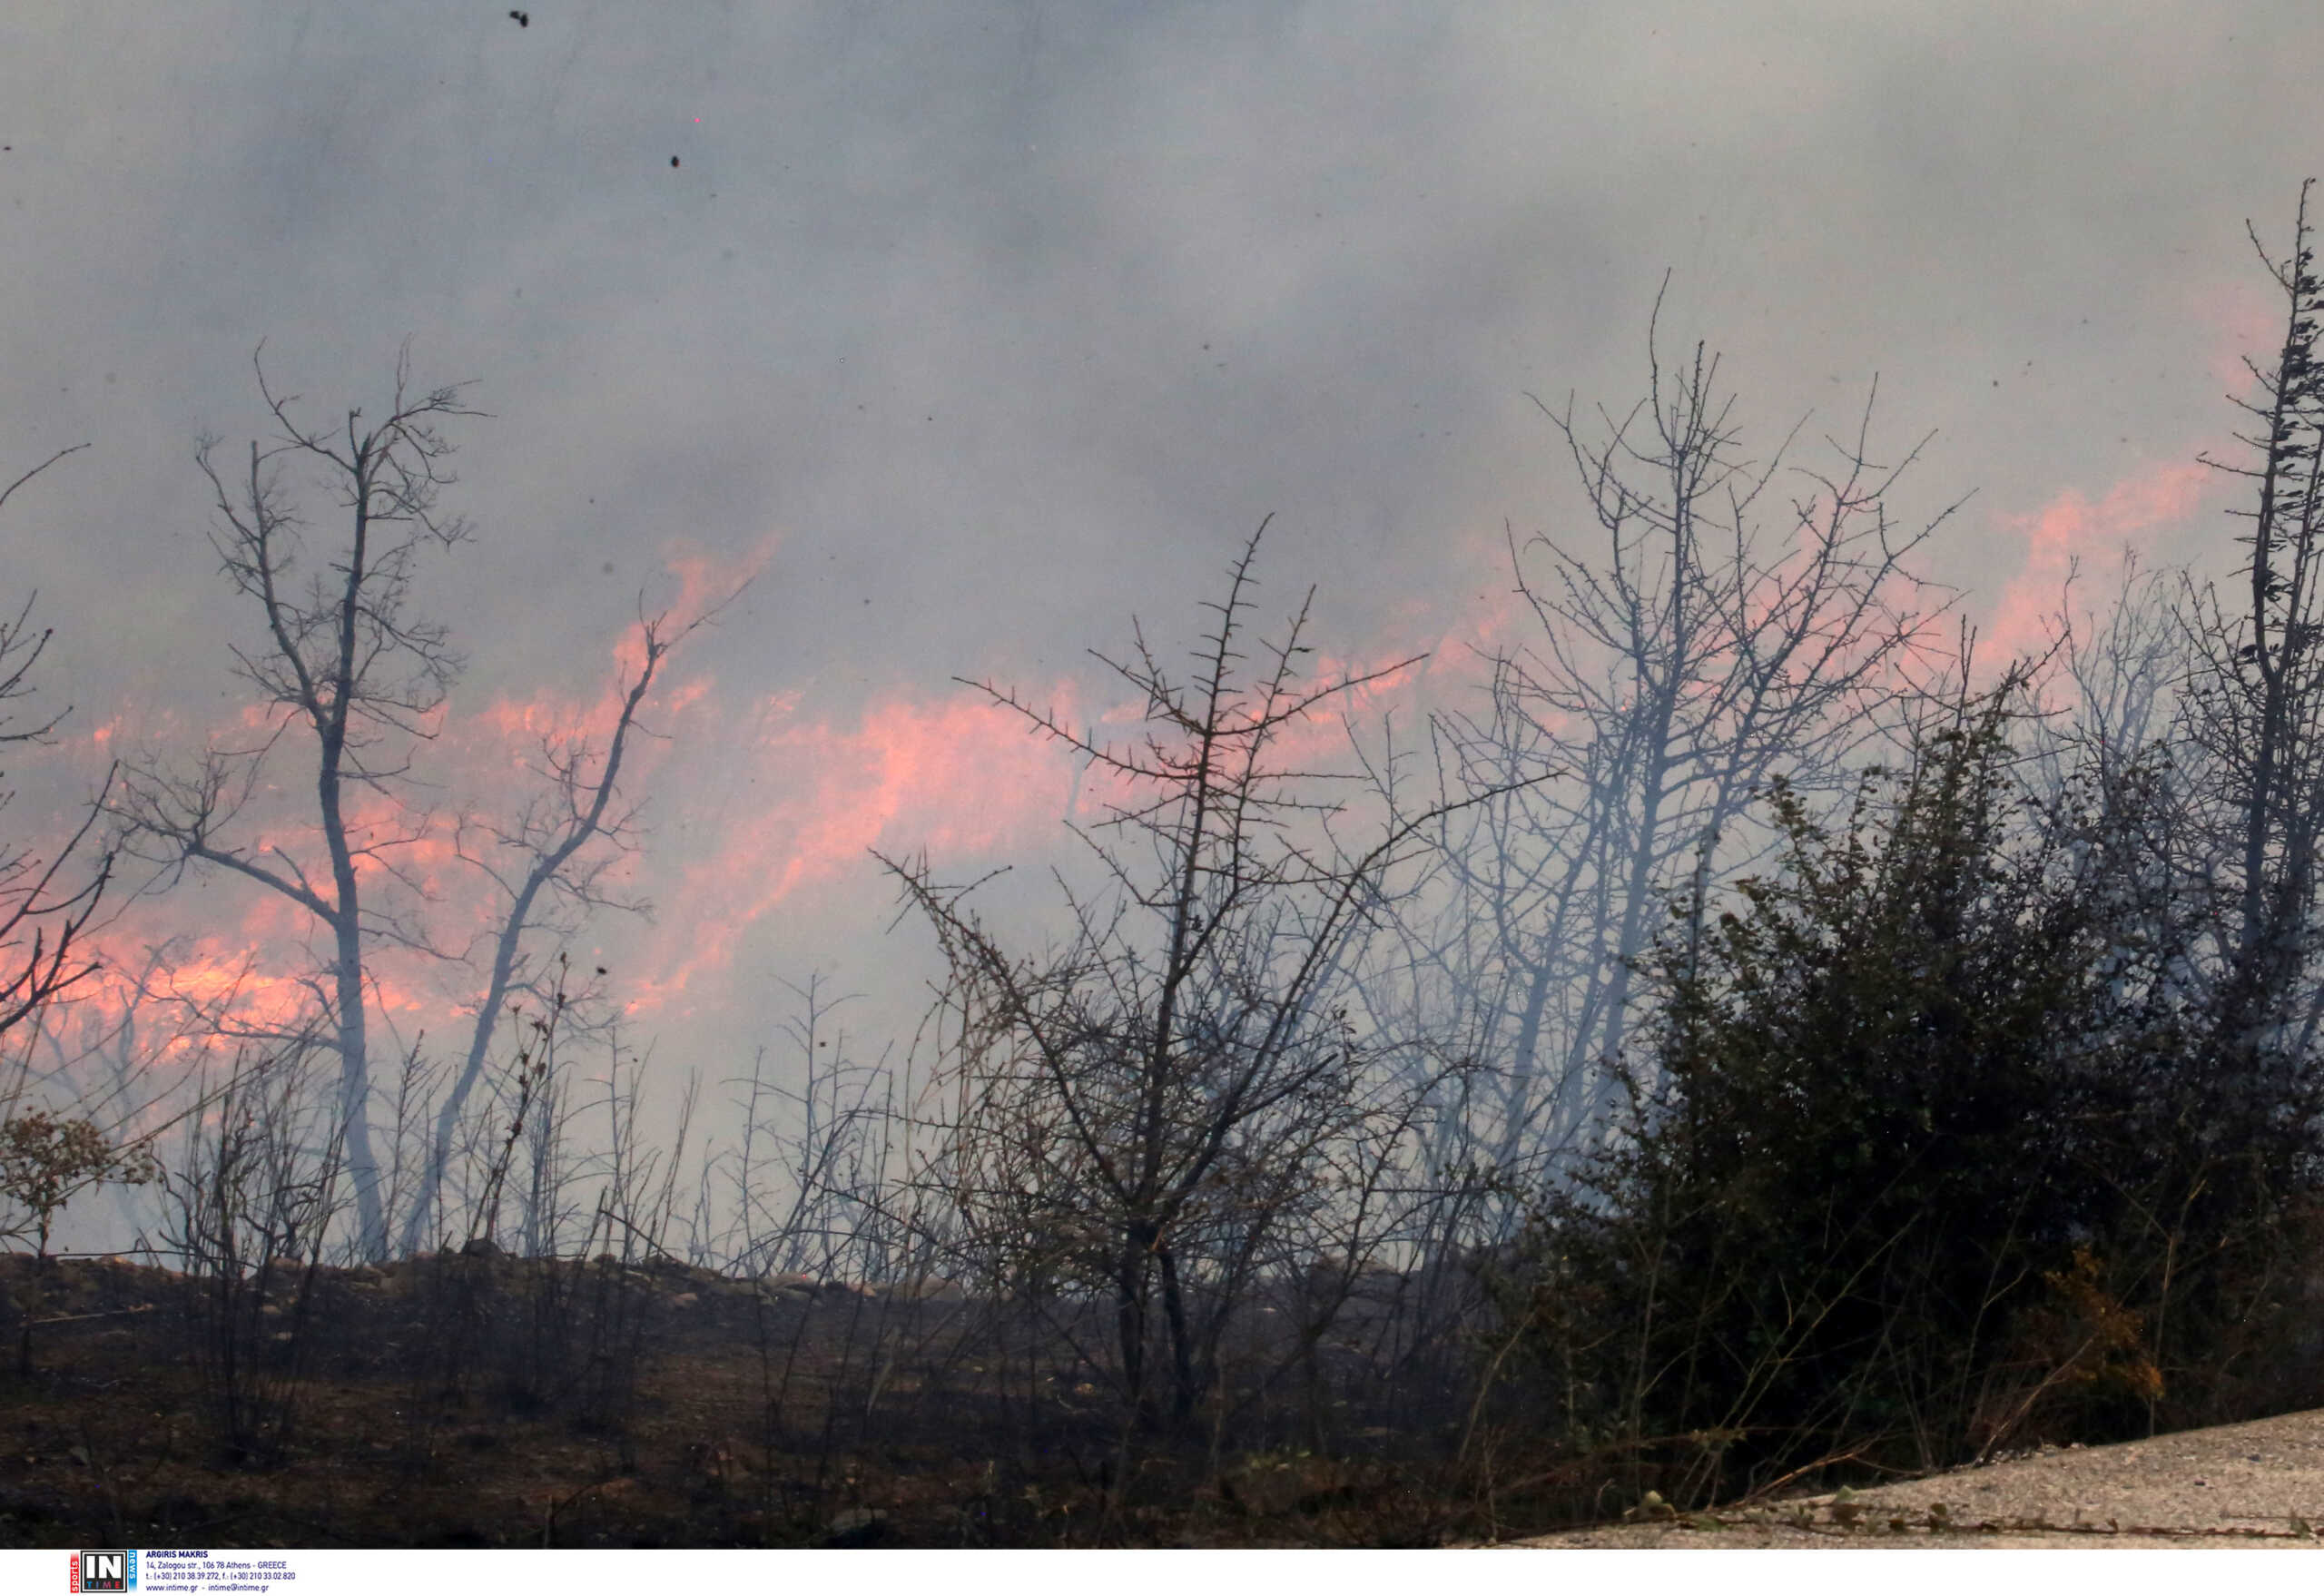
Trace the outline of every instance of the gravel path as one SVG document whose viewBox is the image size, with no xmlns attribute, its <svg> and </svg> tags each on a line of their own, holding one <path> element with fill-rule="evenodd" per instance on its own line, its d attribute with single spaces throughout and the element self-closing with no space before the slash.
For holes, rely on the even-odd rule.
<svg viewBox="0 0 2324 1596">
<path fill-rule="evenodd" d="M 1852 1493 L 1785 1501 L 1755 1510 L 1618 1524 L 1512 1542 L 1529 1547 L 1652 1548 L 1728 1547 L 1874 1549 L 2169 1547 L 2324 1550 L 2324 1410 L 2102 1447 L 2052 1450 L 1945 1474 Z"/>
</svg>

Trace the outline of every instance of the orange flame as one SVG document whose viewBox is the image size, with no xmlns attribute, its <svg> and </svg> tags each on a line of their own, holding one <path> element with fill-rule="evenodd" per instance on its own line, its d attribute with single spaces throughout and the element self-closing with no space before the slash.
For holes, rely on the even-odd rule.
<svg viewBox="0 0 2324 1596">
<path fill-rule="evenodd" d="M 2068 578 L 2079 557 L 2113 554 L 2134 545 L 2160 526 L 2184 519 L 2194 511 L 2212 475 L 2205 467 L 2191 463 L 2147 466 L 2093 502 L 2078 489 L 2068 488 L 2034 515 L 2002 517 L 2002 526 L 2025 538 L 2026 554 L 2019 570 L 1998 597 L 1980 647 L 1985 658 L 1997 662 L 2043 655 L 2049 646 Z"/>
</svg>

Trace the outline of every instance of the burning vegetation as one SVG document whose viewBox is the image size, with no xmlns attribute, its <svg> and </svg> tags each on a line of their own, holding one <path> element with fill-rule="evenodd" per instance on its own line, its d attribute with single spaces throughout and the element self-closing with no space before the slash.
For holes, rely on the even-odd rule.
<svg viewBox="0 0 2324 1596">
<path fill-rule="evenodd" d="M 2324 1404 L 2319 844 L 2324 844 L 2324 371 L 2305 188 L 2285 255 L 2260 251 L 2284 310 L 2222 471 L 2240 496 L 2233 579 L 2131 570 L 2103 609 L 1982 651 L 1915 562 L 1948 517 L 1896 510 L 1911 453 L 1878 465 L 1870 416 L 1823 461 L 1747 456 L 1712 355 L 1651 350 L 1647 396 L 1627 412 L 1543 409 L 1592 513 L 1582 535 L 1509 539 L 1512 598 L 1476 680 L 1409 734 L 1364 719 L 1422 660 L 1319 671 L 1304 599 L 1270 608 L 1261 527 L 1239 551 L 1186 657 L 1138 630 L 1100 662 L 1143 716 L 1137 730 L 980 682 L 986 706 L 1070 757 L 1092 797 L 1048 929 L 1031 936 L 939 851 L 882 853 L 904 931 L 933 940 L 945 972 L 910 1044 L 864 1060 L 819 978 L 714 1117 L 633 1043 L 619 977 L 560 952 L 596 914 L 631 909 L 616 865 L 640 842 L 625 785 L 671 651 L 719 607 L 642 616 L 598 720 L 536 727 L 535 795 L 513 815 L 435 816 L 419 770 L 461 658 L 414 604 L 413 572 L 468 536 L 442 507 L 463 390 L 397 381 L 383 419 L 320 429 L 258 375 L 277 439 L 202 455 L 227 589 L 246 612 L 247 736 L 123 763 L 58 847 L 0 853 L 0 1218 L 24 1250 L 0 1260 L 15 1340 L 0 1541 L 479 1544 L 1427 1544 L 1734 1502 Z M 206 876 L 264 895 L 315 958 L 251 1002 L 253 971 L 209 986 L 99 939 L 129 864 L 155 890 Z M 397 960 L 414 954 L 473 982 L 464 1039 L 448 1053 L 390 1027 Z M 32 702 L 43 644 L 26 609 L 0 632 L 0 710 Z M 129 1236 L 108 1256 L 55 1256 L 56 1224 L 111 1202 Z M 457 875 L 493 905 L 481 931 L 448 944 L 431 912 Z M 0 738 L 36 744 L 59 721 L 30 713 Z"/>
</svg>

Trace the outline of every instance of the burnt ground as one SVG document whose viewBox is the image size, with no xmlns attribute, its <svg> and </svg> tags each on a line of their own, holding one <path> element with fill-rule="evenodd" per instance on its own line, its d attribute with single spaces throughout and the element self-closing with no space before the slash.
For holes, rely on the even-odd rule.
<svg viewBox="0 0 2324 1596">
<path fill-rule="evenodd" d="M 1097 1369 L 1073 1359 L 1074 1326 L 1020 1336 L 957 1294 L 881 1293 L 797 1276 L 744 1283 L 677 1265 L 427 1256 L 379 1267 L 287 1272 L 227 1301 L 166 1270 L 116 1259 L 33 1260 L 0 1254 L 0 1547 L 182 1547 L 1413 1546 L 1491 1543 L 1580 1547 L 2324 1545 L 2324 1414 L 2299 1414 L 2112 1447 L 2043 1449 L 1979 1470 L 1865 1490 L 1844 1510 L 1821 1483 L 1744 1509 L 1587 1525 L 1631 1496 L 1587 1459 L 1512 1460 L 1483 1493 L 1390 1412 L 1340 1412 L 1335 1432 L 1297 1444 L 1316 1415 L 1292 1378 L 1276 1420 L 1163 1443 L 1128 1434 Z M 33 1324 L 34 1373 L 16 1372 L 26 1303 Z M 1558 1483 L 1527 1498 L 1517 1475 Z"/>
<path fill-rule="evenodd" d="M 1037 1362 L 988 1332 L 967 1334 L 970 1304 L 793 1278 L 753 1285 L 681 1266 L 438 1256 L 349 1270 L 282 1271 L 256 1292 L 222 1300 L 168 1270 L 115 1259 L 0 1258 L 0 1547 L 199 1546 L 1414 1545 L 1461 1538 L 1406 1464 L 1295 1451 L 1223 1452 L 1217 1440 L 1131 1451 L 1097 1375 L 1048 1352 Z M 34 1372 L 16 1373 L 16 1342 L 30 1303 Z"/>
</svg>

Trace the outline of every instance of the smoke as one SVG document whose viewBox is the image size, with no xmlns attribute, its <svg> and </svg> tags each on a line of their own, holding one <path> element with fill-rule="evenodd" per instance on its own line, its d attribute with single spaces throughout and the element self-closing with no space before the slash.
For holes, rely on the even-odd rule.
<svg viewBox="0 0 2324 1596">
<path fill-rule="evenodd" d="M 1995 672 L 2014 660 L 2045 655 L 2067 618 L 2069 603 L 2076 608 L 2103 606 L 2125 553 L 2148 552 L 2168 533 L 2188 524 L 2218 484 L 2218 474 L 2197 462 L 2149 465 L 2093 498 L 2078 488 L 2066 488 L 2033 514 L 1998 517 L 2003 529 L 2021 541 L 2024 551 L 2016 572 L 2000 590 L 1980 639 L 1980 655 Z"/>
</svg>

